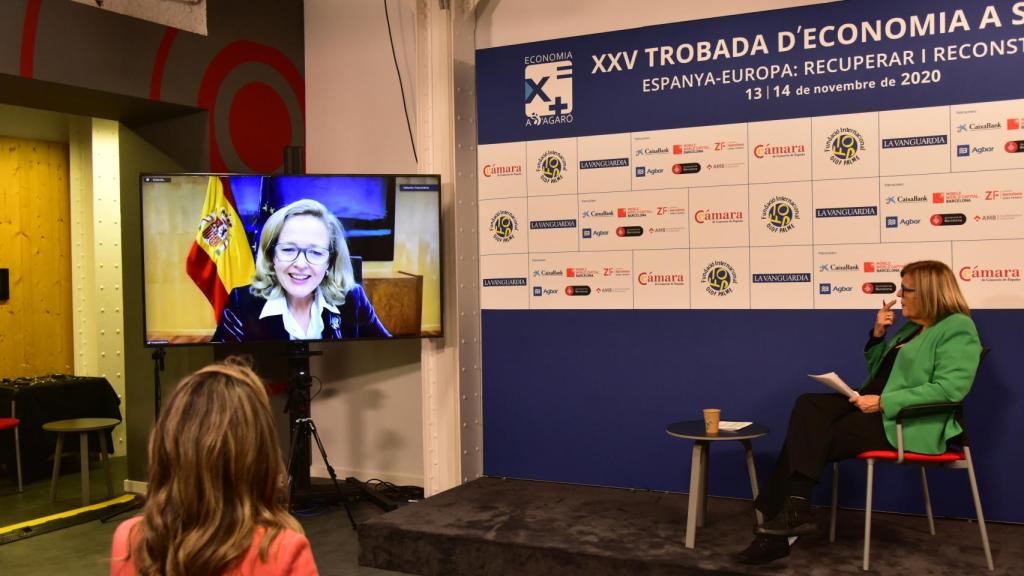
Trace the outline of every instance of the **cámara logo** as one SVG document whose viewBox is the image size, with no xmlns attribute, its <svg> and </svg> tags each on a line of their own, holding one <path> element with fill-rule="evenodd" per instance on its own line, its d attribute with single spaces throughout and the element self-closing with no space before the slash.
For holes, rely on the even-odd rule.
<svg viewBox="0 0 1024 576">
<path fill-rule="evenodd" d="M 829 158 L 835 165 L 842 166 L 846 166 L 851 165 L 859 161 L 861 152 L 865 151 L 865 141 L 862 135 L 857 131 L 851 128 L 841 128 L 834 131 L 828 138 L 826 143 L 825 152 L 829 154 Z"/>
<path fill-rule="evenodd" d="M 984 282 L 1021 282 L 1021 271 L 1017 268 L 983 268 L 976 266 L 965 266 L 960 269 L 958 273 L 960 280 L 967 282 L 978 280 Z"/>
<path fill-rule="evenodd" d="M 685 279 L 683 274 L 669 273 L 660 273 L 648 271 L 644 271 L 639 273 L 637 277 L 638 284 L 642 286 L 654 285 L 659 286 L 667 286 L 671 285 L 680 286 L 685 284 Z"/>
<path fill-rule="evenodd" d="M 756 144 L 753 149 L 753 154 L 756 159 L 794 157 L 802 157 L 806 155 L 806 147 L 801 144 L 784 145 L 768 144 Z"/>
<path fill-rule="evenodd" d="M 504 165 L 494 164 L 485 164 L 482 171 L 484 177 L 488 178 L 492 177 L 513 176 L 517 176 L 522 175 L 522 166 L 517 164 Z"/>
<path fill-rule="evenodd" d="M 489 230 L 496 241 L 500 243 L 507 243 L 514 239 L 515 235 L 518 230 L 518 222 L 514 214 L 506 210 L 500 210 L 492 216 L 489 226 Z"/>
<path fill-rule="evenodd" d="M 709 223 L 742 223 L 744 216 L 742 211 L 714 211 L 701 209 L 694 212 L 694 219 L 698 224 Z"/>
<path fill-rule="evenodd" d="M 542 181 L 549 184 L 556 183 L 562 180 L 567 166 L 564 156 L 555 150 L 550 150 L 541 155 L 536 166 L 536 170 L 540 175 Z"/>
<path fill-rule="evenodd" d="M 560 124 L 569 124 L 573 122 L 573 55 L 571 51 L 563 51 L 529 56 L 525 57 L 525 87 L 524 110 L 527 127 Z"/>
<path fill-rule="evenodd" d="M 790 198 L 783 196 L 776 196 L 768 200 L 768 201 L 763 207 L 761 213 L 761 219 L 766 221 L 766 226 L 768 230 L 774 233 L 785 233 L 795 228 L 796 220 L 800 219 L 798 206 L 795 201 Z"/>
<path fill-rule="evenodd" d="M 701 279 L 701 284 L 704 285 L 706 292 L 713 296 L 725 296 L 733 292 L 733 286 L 737 281 L 737 275 L 735 270 L 729 263 L 719 260 L 714 260 L 703 268 Z"/>
</svg>

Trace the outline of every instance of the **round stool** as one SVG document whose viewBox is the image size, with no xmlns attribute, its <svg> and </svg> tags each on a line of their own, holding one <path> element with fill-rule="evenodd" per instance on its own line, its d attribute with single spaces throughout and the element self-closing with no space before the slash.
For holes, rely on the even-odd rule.
<svg viewBox="0 0 1024 576">
<path fill-rule="evenodd" d="M 50 502 L 55 502 L 57 482 L 60 470 L 60 463 L 65 433 L 78 433 L 80 446 L 81 478 L 81 500 L 83 506 L 89 505 L 90 491 L 88 453 L 88 433 L 93 432 L 98 432 L 100 451 L 100 458 L 104 461 L 106 470 L 106 485 L 108 498 L 113 498 L 113 492 L 110 463 L 107 450 L 105 433 L 120 424 L 120 420 L 109 418 L 81 418 L 48 422 L 43 425 L 43 430 L 58 433 L 50 491 Z"/>
</svg>

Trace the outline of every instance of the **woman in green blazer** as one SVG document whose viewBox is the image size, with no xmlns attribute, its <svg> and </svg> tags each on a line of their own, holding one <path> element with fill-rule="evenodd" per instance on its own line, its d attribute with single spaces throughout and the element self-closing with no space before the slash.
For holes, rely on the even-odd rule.
<svg viewBox="0 0 1024 576">
<path fill-rule="evenodd" d="M 891 450 L 896 443 L 896 413 L 911 404 L 961 401 L 970 390 L 980 358 L 981 345 L 968 306 L 948 265 L 937 261 L 921 261 L 908 264 L 901 271 L 902 284 L 899 292 L 905 324 L 888 340 L 885 336 L 895 321 L 894 301 L 883 303 L 865 348 L 869 377 L 853 399 L 837 394 L 804 394 L 798 398 L 791 414 L 786 439 L 769 482 L 754 504 L 767 520 L 755 528 L 756 538 L 737 558 L 741 562 L 758 565 L 789 555 L 788 537 L 816 532 L 815 519 L 809 505 L 810 495 L 826 463 L 854 457 L 867 450 Z M 952 415 L 936 414 L 904 420 L 904 449 L 929 455 L 945 452 L 947 441 L 962 432 Z"/>
</svg>

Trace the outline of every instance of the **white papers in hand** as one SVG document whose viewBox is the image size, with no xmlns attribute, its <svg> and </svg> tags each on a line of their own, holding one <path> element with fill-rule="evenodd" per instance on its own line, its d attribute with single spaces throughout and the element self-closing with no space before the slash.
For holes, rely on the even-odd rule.
<svg viewBox="0 0 1024 576">
<path fill-rule="evenodd" d="M 752 422 L 721 421 L 720 420 L 719 427 L 720 430 L 731 431 L 737 431 L 742 429 L 752 424 Z"/>
<path fill-rule="evenodd" d="M 858 397 L 859 393 L 853 390 L 834 372 L 822 374 L 807 374 L 810 378 L 821 383 L 846 396 L 852 398 Z"/>
</svg>

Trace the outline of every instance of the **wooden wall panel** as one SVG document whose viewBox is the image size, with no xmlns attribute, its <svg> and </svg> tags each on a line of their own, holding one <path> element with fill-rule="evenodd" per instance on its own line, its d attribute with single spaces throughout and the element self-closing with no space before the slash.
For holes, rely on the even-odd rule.
<svg viewBox="0 0 1024 576">
<path fill-rule="evenodd" d="M 0 137 L 0 268 L 10 268 L 10 299 L 0 303 L 0 377 L 32 376 L 73 372 L 73 338 L 71 298 L 70 214 L 68 149 L 67 144 Z"/>
</svg>

